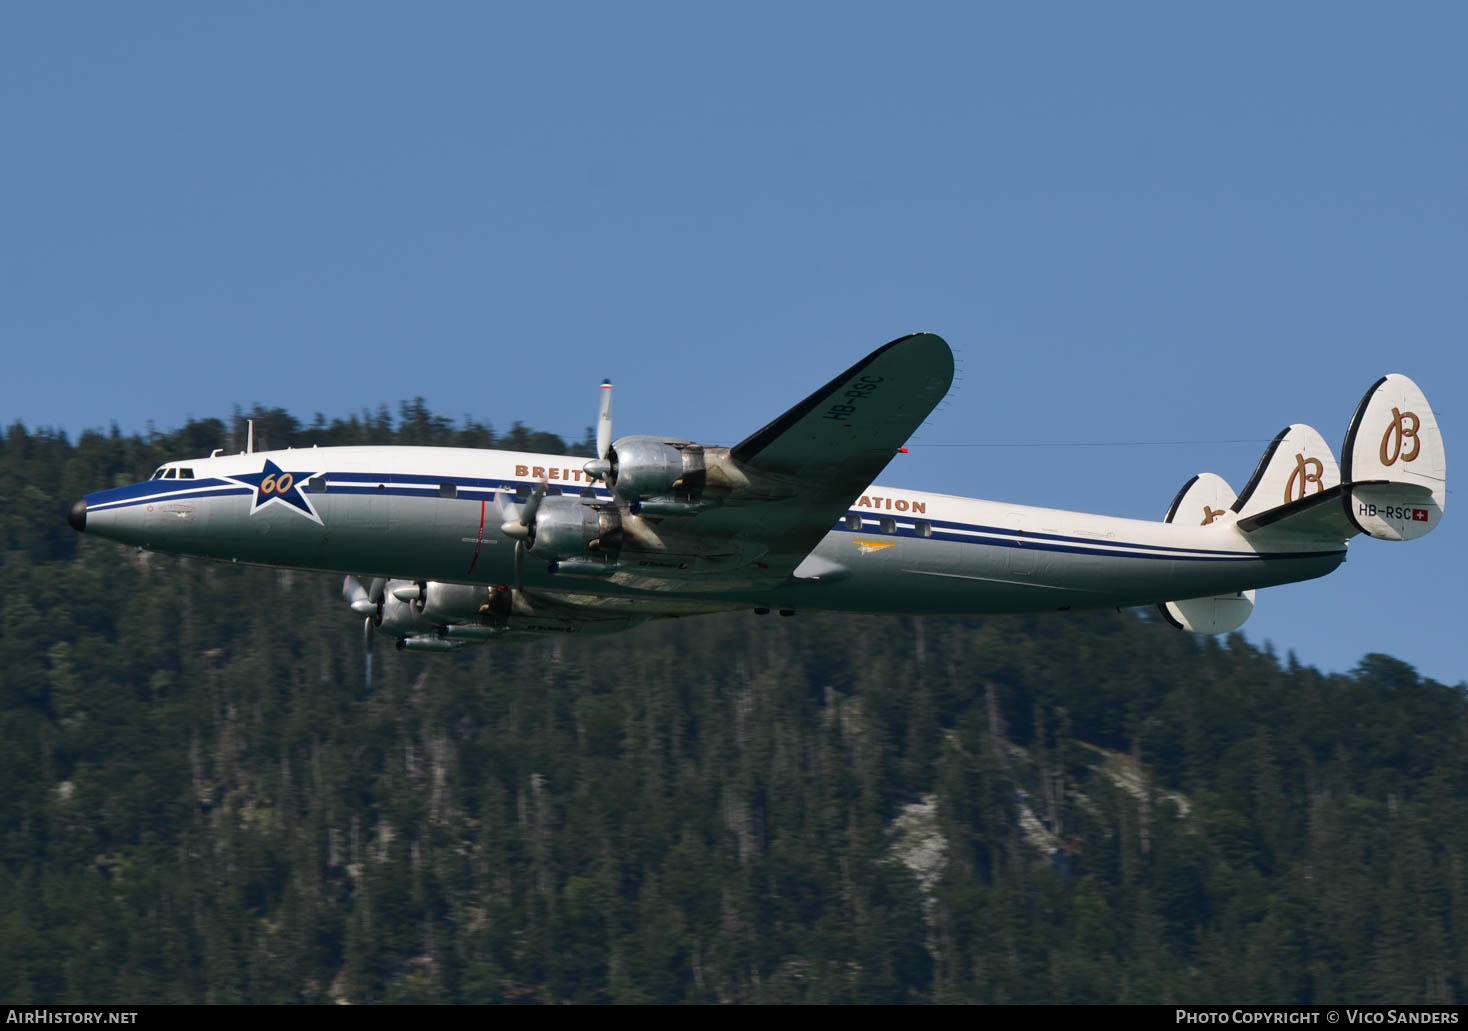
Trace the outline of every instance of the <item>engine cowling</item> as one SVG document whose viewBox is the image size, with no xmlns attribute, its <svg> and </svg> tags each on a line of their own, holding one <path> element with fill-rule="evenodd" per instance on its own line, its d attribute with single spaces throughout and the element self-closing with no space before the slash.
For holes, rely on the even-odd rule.
<svg viewBox="0 0 1468 1031">
<path fill-rule="evenodd" d="M 391 633 L 402 633 L 423 626 L 418 607 L 414 602 L 399 596 L 397 592 L 389 590 L 384 598 L 382 612 L 381 627 Z"/>
<path fill-rule="evenodd" d="M 589 550 L 615 550 L 621 547 L 622 539 L 620 514 L 614 509 L 601 509 L 584 503 L 578 497 L 547 497 L 540 507 L 526 540 L 527 552 L 549 562 L 586 555 Z"/>
<path fill-rule="evenodd" d="M 703 485 L 704 463 L 703 449 L 692 442 L 647 436 L 631 436 L 618 439 L 609 450 L 609 484 L 618 496 L 628 501 L 692 494 L 701 491 Z"/>
<path fill-rule="evenodd" d="M 425 588 L 421 615 L 435 623 L 445 623 L 475 618 L 489 601 L 490 591 L 486 587 L 428 581 Z"/>
<path fill-rule="evenodd" d="M 590 463 L 586 467 L 589 474 L 603 475 L 616 495 L 631 505 L 633 511 L 660 516 L 688 516 L 744 493 L 751 485 L 745 472 L 726 447 L 707 446 L 684 440 L 649 436 L 622 437 L 609 448 L 607 460 Z"/>
<path fill-rule="evenodd" d="M 429 581 L 403 582 L 390 580 L 387 591 L 394 620 L 397 625 L 410 625 L 412 621 L 420 619 L 436 625 L 478 617 L 493 592 L 488 587 Z"/>
</svg>

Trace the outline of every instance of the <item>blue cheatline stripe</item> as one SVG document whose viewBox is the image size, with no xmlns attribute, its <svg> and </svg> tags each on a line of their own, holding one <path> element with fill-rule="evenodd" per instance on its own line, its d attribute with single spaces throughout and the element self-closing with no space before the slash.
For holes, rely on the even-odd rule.
<svg viewBox="0 0 1468 1031">
<path fill-rule="evenodd" d="M 920 517 L 905 512 L 902 517 L 871 514 L 871 510 L 851 509 L 832 527 L 832 532 L 857 533 L 882 533 L 876 528 L 883 517 L 898 521 L 898 532 L 887 536 L 1001 547 L 1018 547 L 1064 554 L 1190 561 L 1230 562 L 1313 558 L 1339 554 L 1345 551 L 1264 553 L 1218 550 L 1095 539 Z M 521 487 L 535 488 L 541 481 L 425 474 L 390 474 L 351 472 L 322 472 L 309 475 L 322 477 L 328 487 L 324 494 L 436 498 L 441 484 L 450 483 L 461 493 L 515 493 Z M 139 504 L 253 493 L 252 488 L 226 480 L 213 478 L 188 481 L 147 481 L 86 496 L 90 511 L 114 510 Z M 586 484 L 577 487 L 573 481 L 558 481 L 564 496 L 577 497 Z M 934 530 L 930 537 L 918 537 L 912 523 L 927 522 Z M 846 515 L 861 516 L 863 529 L 851 530 L 845 524 Z M 610 500 L 611 494 L 603 489 L 595 491 L 598 502 Z"/>
<path fill-rule="evenodd" d="M 414 482 L 405 483 L 399 478 L 375 476 L 358 476 L 350 479 L 326 473 L 326 495 L 366 494 L 380 496 L 422 497 L 437 498 L 442 484 L 453 483 L 460 500 L 469 495 L 477 496 L 498 493 L 517 494 L 517 488 L 528 485 L 523 481 L 474 479 L 470 480 L 448 477 L 416 477 Z M 563 480 L 560 484 L 549 484 L 550 489 L 559 488 L 563 497 L 579 497 L 584 487 L 576 488 Z M 610 501 L 610 492 L 595 491 L 596 501 Z M 528 484 L 532 489 L 540 484 L 535 481 Z"/>
<path fill-rule="evenodd" d="M 843 520 L 832 527 L 831 532 L 942 541 L 998 547 L 1006 547 L 1066 554 L 1157 560 L 1212 562 L 1243 562 L 1326 557 L 1343 554 L 1345 550 L 1277 553 L 1264 553 L 1186 548 L 1112 541 L 1102 544 L 1085 539 L 968 524 L 929 521 L 934 528 L 930 537 L 919 536 L 913 526 L 899 523 L 896 533 L 885 533 L 879 529 L 851 530 Z M 874 518 L 864 522 L 878 523 Z M 969 532 L 951 532 L 956 529 Z"/>
<path fill-rule="evenodd" d="M 184 481 L 169 481 L 167 486 L 158 486 L 158 481 L 97 492 L 86 496 L 88 511 L 102 511 L 142 504 L 159 503 L 174 500 L 189 500 L 202 497 L 211 497 L 237 493 L 251 493 L 251 487 L 213 478 Z M 180 486 L 180 482 L 187 483 L 188 487 Z M 151 490 L 138 489 L 153 486 Z"/>
<path fill-rule="evenodd" d="M 320 477 L 326 482 L 327 491 L 319 492 L 304 488 L 306 494 L 369 494 L 379 496 L 438 497 L 441 484 L 452 483 L 461 494 L 515 493 L 519 487 L 536 488 L 540 481 L 416 474 L 332 473 L 303 473 L 297 476 Z M 173 500 L 185 500 L 234 494 L 253 494 L 253 488 L 227 479 L 202 478 L 188 481 L 148 481 L 86 495 L 89 511 L 103 511 Z M 556 481 L 548 486 L 561 489 L 563 496 L 578 497 L 587 484 L 576 485 L 573 481 Z M 603 489 L 595 492 L 598 501 L 610 500 L 611 494 Z"/>
<path fill-rule="evenodd" d="M 173 502 L 190 501 L 194 499 L 227 496 L 249 496 L 253 493 L 249 488 L 234 485 L 225 488 L 214 489 L 194 494 L 148 498 L 110 505 L 88 506 L 88 512 L 113 511 L 123 508 Z"/>
<path fill-rule="evenodd" d="M 1046 541 L 1075 544 L 1091 548 L 1121 547 L 1145 550 L 1195 554 L 1204 556 L 1222 554 L 1240 554 L 1216 549 L 1194 548 L 1128 542 L 1026 530 L 1022 532 L 1027 547 L 1031 542 Z M 1022 533 L 1016 529 L 938 520 L 924 520 L 936 529 L 962 530 L 981 533 L 1018 536 Z M 876 522 L 859 510 L 854 510 L 854 514 L 862 515 L 864 520 Z M 904 519 L 917 519 L 909 514 Z"/>
<path fill-rule="evenodd" d="M 447 474 L 393 474 L 367 473 L 326 472 L 318 474 L 324 477 L 328 484 L 370 484 L 375 488 L 377 484 L 428 487 L 436 488 L 443 483 L 452 483 L 461 488 L 512 489 L 518 485 L 537 486 L 540 480 L 521 479 L 466 477 Z M 577 492 L 589 486 L 590 480 L 547 479 L 547 487 L 559 487 L 564 491 Z"/>
</svg>

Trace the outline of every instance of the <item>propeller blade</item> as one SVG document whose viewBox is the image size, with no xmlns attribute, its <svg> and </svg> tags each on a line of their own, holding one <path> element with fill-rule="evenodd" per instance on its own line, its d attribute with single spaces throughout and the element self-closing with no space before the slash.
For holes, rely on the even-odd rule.
<svg viewBox="0 0 1468 1031">
<path fill-rule="evenodd" d="M 541 503 L 548 490 L 546 482 L 543 478 L 532 493 L 528 501 L 518 514 L 509 516 L 501 527 L 503 533 L 519 541 L 526 540 L 531 536 L 535 518 Z"/>
<path fill-rule="evenodd" d="M 511 493 L 501 488 L 492 495 L 493 503 L 502 523 L 507 523 L 517 519 L 516 510 L 510 501 Z"/>
<path fill-rule="evenodd" d="M 583 466 L 583 471 L 592 479 L 606 482 L 610 470 L 609 453 L 612 441 L 611 397 L 612 387 L 610 380 L 603 380 L 601 387 L 601 400 L 596 431 L 596 458 Z"/>
<path fill-rule="evenodd" d="M 596 432 L 596 458 L 605 460 L 612 441 L 612 385 L 609 379 L 604 379 L 601 385 L 601 399 Z"/>
<path fill-rule="evenodd" d="M 343 580 L 342 592 L 344 599 L 348 601 L 353 611 L 362 615 L 370 615 L 376 611 L 376 605 L 370 598 L 367 591 L 355 577 L 348 576 Z"/>
<path fill-rule="evenodd" d="M 364 689 L 370 691 L 372 686 L 373 664 L 373 658 L 372 645 L 375 633 L 374 618 L 370 615 L 364 618 L 363 632 L 364 642 Z"/>
<path fill-rule="evenodd" d="M 534 524 L 536 515 L 548 489 L 546 483 L 543 479 L 539 485 L 534 489 L 526 506 L 522 512 L 520 522 L 527 529 Z"/>
</svg>

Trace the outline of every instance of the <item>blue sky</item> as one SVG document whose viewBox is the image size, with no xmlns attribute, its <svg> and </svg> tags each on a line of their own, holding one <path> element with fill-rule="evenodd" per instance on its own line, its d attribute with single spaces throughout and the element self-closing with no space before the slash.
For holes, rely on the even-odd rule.
<svg viewBox="0 0 1468 1031">
<path fill-rule="evenodd" d="M 0 125 L 5 143 L 0 231 L 0 420 L 68 429 L 169 427 L 259 403 L 332 418 L 421 395 L 440 413 L 579 435 L 593 421 L 601 377 L 616 381 L 616 430 L 737 441 L 875 346 L 913 329 L 942 333 L 960 355 L 960 382 L 883 482 L 1024 503 L 1158 519 L 1189 475 L 1212 470 L 1240 489 L 1276 430 L 1304 420 L 1338 443 L 1360 394 L 1383 372 L 1403 371 L 1423 384 L 1444 428 L 1450 467 L 1467 454 L 1461 424 L 1468 317 L 1468 7 L 1461 4 L 664 4 L 299 3 L 6 5 L 0 9 Z M 1262 592 L 1247 635 L 1326 670 L 1349 670 L 1366 651 L 1388 651 L 1447 683 L 1468 679 L 1462 612 L 1468 532 L 1454 490 L 1437 533 L 1407 546 L 1357 539 L 1346 567 L 1325 580 Z"/>
</svg>

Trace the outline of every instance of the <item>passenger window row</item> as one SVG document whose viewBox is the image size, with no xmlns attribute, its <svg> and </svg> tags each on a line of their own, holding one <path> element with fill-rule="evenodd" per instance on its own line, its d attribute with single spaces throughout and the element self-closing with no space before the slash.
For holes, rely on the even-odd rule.
<svg viewBox="0 0 1468 1031">
<path fill-rule="evenodd" d="M 927 538 L 932 536 L 932 526 L 927 520 L 916 520 L 913 525 L 915 536 Z M 863 527 L 863 517 L 856 513 L 849 513 L 845 518 L 846 529 L 853 531 L 861 531 Z M 897 532 L 897 521 L 890 517 L 883 517 L 878 520 L 879 531 L 886 534 L 893 534 Z"/>
</svg>

